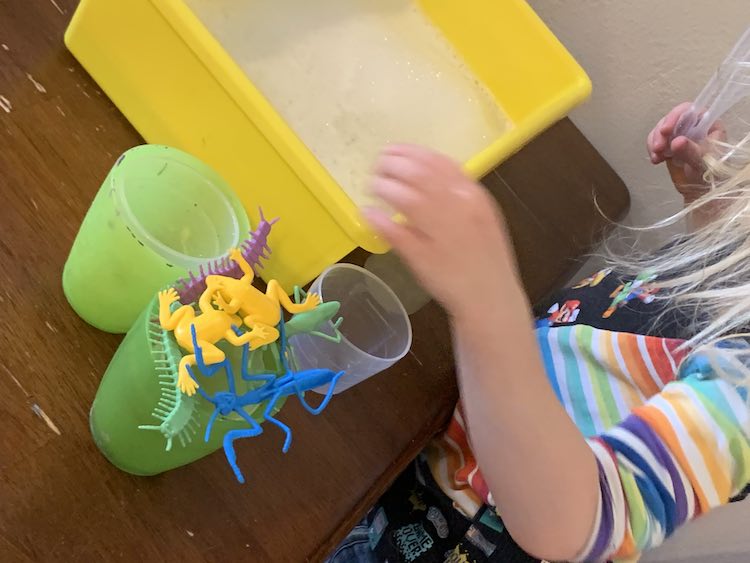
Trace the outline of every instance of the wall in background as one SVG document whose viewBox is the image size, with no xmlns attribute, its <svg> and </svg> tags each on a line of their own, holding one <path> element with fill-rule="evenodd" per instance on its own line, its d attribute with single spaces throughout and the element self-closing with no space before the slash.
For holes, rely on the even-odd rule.
<svg viewBox="0 0 750 563">
<path fill-rule="evenodd" d="M 679 205 L 664 166 L 654 167 L 647 161 L 644 138 L 659 118 L 675 104 L 695 97 L 739 36 L 750 24 L 750 3 L 746 0 L 724 0 L 717 2 L 706 0 L 528 0 L 534 8 L 588 72 L 593 82 L 593 94 L 591 100 L 573 112 L 571 118 L 624 180 L 631 190 L 632 205 L 629 223 L 639 225 L 648 224 L 678 209 Z M 750 560 L 750 500 L 718 510 L 681 531 L 661 548 L 649 554 L 642 562 L 664 563 L 713 561 L 717 563 L 742 563 Z M 659 244 L 660 237 L 646 237 L 649 244 Z"/>
<path fill-rule="evenodd" d="M 529 0 L 530 4 L 587 71 L 593 82 L 593 94 L 590 100 L 571 114 L 573 120 L 627 184 L 632 194 L 631 224 L 648 224 L 680 208 L 664 167 L 653 167 L 646 158 L 645 137 L 656 122 L 677 103 L 694 98 L 741 34 L 750 24 L 750 3 L 746 0 L 690 0 Z"/>
</svg>

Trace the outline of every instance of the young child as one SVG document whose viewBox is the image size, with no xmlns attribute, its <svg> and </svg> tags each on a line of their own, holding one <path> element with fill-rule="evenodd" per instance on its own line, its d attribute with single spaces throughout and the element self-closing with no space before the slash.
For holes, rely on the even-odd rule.
<svg viewBox="0 0 750 563">
<path fill-rule="evenodd" d="M 690 106 L 683 103 L 663 118 L 648 137 L 648 153 L 653 164 L 665 162 L 687 207 L 672 220 L 688 216 L 691 230 L 653 256 L 626 258 L 553 297 L 535 322 L 521 284 L 501 213 L 491 196 L 447 158 L 416 146 L 391 146 L 378 160 L 372 186 L 375 194 L 407 219 L 400 225 L 378 210 L 367 210 L 367 217 L 450 315 L 462 399 L 445 434 L 435 439 L 331 556 L 331 563 L 354 561 L 520 562 L 546 560 L 587 561 L 630 560 L 660 543 L 682 524 L 740 495 L 750 480 L 750 419 L 744 385 L 749 348 L 741 334 L 750 321 L 750 135 L 737 147 L 725 146 L 719 125 L 700 146 L 683 137 L 668 142 L 679 117 Z"/>
</svg>

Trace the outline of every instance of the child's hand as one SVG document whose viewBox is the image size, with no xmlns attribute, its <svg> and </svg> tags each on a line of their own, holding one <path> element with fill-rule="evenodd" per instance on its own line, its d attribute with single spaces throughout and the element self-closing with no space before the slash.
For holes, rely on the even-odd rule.
<svg viewBox="0 0 750 563">
<path fill-rule="evenodd" d="M 688 203 L 694 200 L 705 192 L 707 188 L 703 176 L 705 169 L 703 158 L 708 147 L 707 143 L 697 143 L 683 136 L 677 137 L 670 142 L 675 126 L 682 115 L 691 108 L 691 102 L 684 102 L 674 108 L 658 122 L 647 138 L 647 148 L 652 164 L 658 164 L 665 161 L 675 187 Z M 708 135 L 708 140 L 721 139 L 725 138 L 725 130 L 719 121 L 711 126 Z"/>
<path fill-rule="evenodd" d="M 511 282 L 515 275 L 512 253 L 504 232 L 498 206 L 485 188 L 468 178 L 457 163 L 442 155 L 418 146 L 399 145 L 386 148 L 377 161 L 372 186 L 374 193 L 405 218 L 405 224 L 395 223 L 383 210 L 365 209 L 366 216 L 376 230 L 408 264 L 425 288 L 455 316 L 469 315 L 481 312 L 482 303 L 494 293 L 502 291 L 502 284 Z"/>
</svg>

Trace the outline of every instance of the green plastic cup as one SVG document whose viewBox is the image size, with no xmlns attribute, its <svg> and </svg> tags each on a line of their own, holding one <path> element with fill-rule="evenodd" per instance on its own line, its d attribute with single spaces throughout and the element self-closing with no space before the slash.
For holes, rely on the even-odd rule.
<svg viewBox="0 0 750 563">
<path fill-rule="evenodd" d="M 144 145 L 128 150 L 119 158 L 102 185 L 82 223 L 63 271 L 63 288 L 70 305 L 87 322 L 100 329 L 115 333 L 126 332 L 158 289 L 198 269 L 200 265 L 225 255 L 228 249 L 237 245 L 250 227 L 244 208 L 229 186 L 209 167 L 190 155 L 173 148 L 157 145 Z"/>
<path fill-rule="evenodd" d="M 97 447 L 112 464 L 124 471 L 138 475 L 154 475 L 193 462 L 221 448 L 224 435 L 228 430 L 249 428 L 249 424 L 234 413 L 227 417 L 219 416 L 215 422 L 208 442 L 204 441 L 205 428 L 215 407 L 199 395 L 188 397 L 176 390 L 176 366 L 179 359 L 179 348 L 158 325 L 158 300 L 154 299 L 132 326 L 111 361 L 102 379 L 90 411 L 90 428 Z M 250 370 L 255 373 L 281 373 L 280 364 L 270 348 L 251 354 Z M 241 394 L 260 383 L 241 380 L 241 349 L 221 342 L 233 366 L 237 394 Z M 227 379 L 223 369 L 209 378 L 198 379 L 208 395 L 227 390 Z M 263 412 L 266 407 L 265 403 L 245 409 L 259 424 L 264 421 Z M 274 415 L 283 405 L 286 398 L 282 398 L 273 411 Z M 232 473 L 228 466 L 228 479 Z M 253 468 L 247 467 L 246 474 Z"/>
</svg>

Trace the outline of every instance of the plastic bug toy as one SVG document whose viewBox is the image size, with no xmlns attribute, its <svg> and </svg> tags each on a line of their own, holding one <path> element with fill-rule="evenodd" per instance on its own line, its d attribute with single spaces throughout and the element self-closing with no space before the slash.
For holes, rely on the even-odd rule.
<svg viewBox="0 0 750 563">
<path fill-rule="evenodd" d="M 283 316 L 279 326 L 279 352 L 284 374 L 259 374 L 255 375 L 247 373 L 249 345 L 245 344 L 242 351 L 242 379 L 248 381 L 262 381 L 263 385 L 238 396 L 236 392 L 232 366 L 228 359 L 216 364 L 206 365 L 202 351 L 198 345 L 195 330 L 192 328 L 192 334 L 197 366 L 203 375 L 209 377 L 222 368 L 225 369 L 229 390 L 216 392 L 212 397 L 199 386 L 198 392 L 202 397 L 213 404 L 216 408 L 207 422 L 204 440 L 208 441 L 215 421 L 219 415 L 227 416 L 234 412 L 241 417 L 249 424 L 251 428 L 230 430 L 224 435 L 223 444 L 225 455 L 239 482 L 244 483 L 245 479 L 237 464 L 234 443 L 236 439 L 258 436 L 263 432 L 262 426 L 245 411 L 244 407 L 268 401 L 264 413 L 264 419 L 280 428 L 286 436 L 282 449 L 283 454 L 288 451 L 292 440 L 292 432 L 289 426 L 273 417 L 272 413 L 277 403 L 282 397 L 296 395 L 305 409 L 313 415 L 320 414 L 330 402 L 336 384 L 345 372 L 335 372 L 325 369 L 315 369 L 297 372 L 290 369 L 289 354 Z M 304 392 L 330 384 L 329 388 L 321 403 L 316 407 L 311 406 L 304 398 Z M 192 369 L 188 367 L 191 377 L 195 378 Z M 240 330 L 233 326 L 239 337 Z"/>
</svg>

